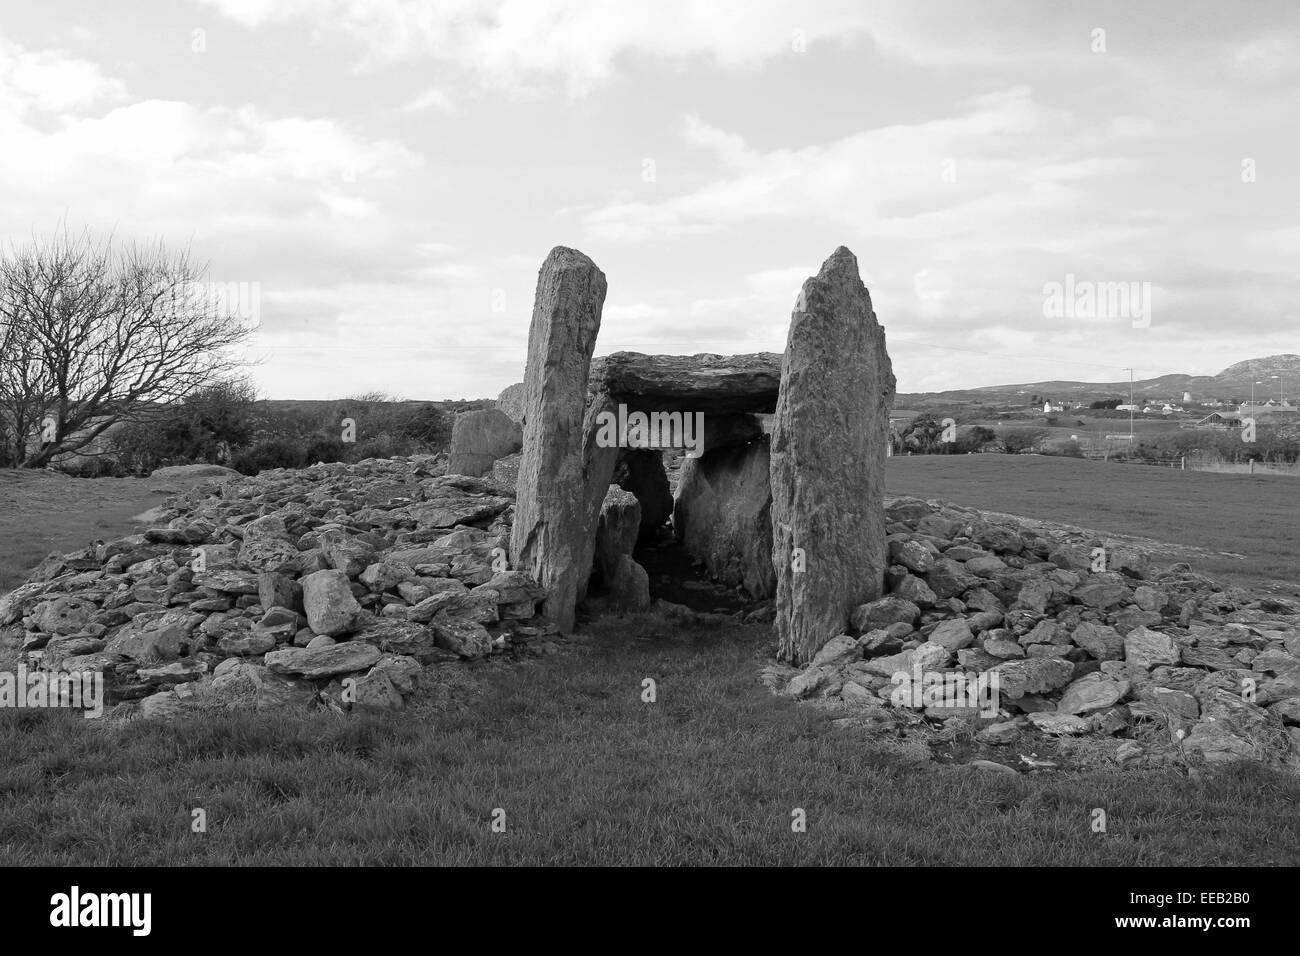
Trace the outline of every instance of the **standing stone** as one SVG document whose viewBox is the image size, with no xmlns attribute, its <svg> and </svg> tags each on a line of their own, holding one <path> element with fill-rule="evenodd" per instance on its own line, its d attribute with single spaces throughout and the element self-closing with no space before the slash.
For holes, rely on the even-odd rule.
<svg viewBox="0 0 1300 956">
<path fill-rule="evenodd" d="M 525 388 L 524 383 L 520 382 L 509 386 L 500 393 L 496 402 L 496 408 L 512 420 L 522 424 L 524 416 L 524 402 Z"/>
<path fill-rule="evenodd" d="M 621 612 L 632 612 L 644 610 L 650 607 L 651 603 L 648 574 L 630 555 L 619 555 L 617 568 L 606 580 L 607 596 L 614 609 Z"/>
<path fill-rule="evenodd" d="M 633 494 L 614 485 L 609 485 L 600 511 L 595 541 L 595 568 L 606 582 L 611 580 L 617 570 L 622 556 L 631 556 L 636 544 L 640 523 L 641 505 Z"/>
<path fill-rule="evenodd" d="M 582 540 L 595 516 L 588 522 L 584 475 L 584 414 L 589 366 L 597 335 L 607 286 L 604 274 L 588 257 L 573 249 L 555 247 L 540 270 L 531 325 L 524 388 L 523 450 L 521 455 L 511 547 L 513 567 L 529 572 L 548 592 L 542 611 L 565 633 L 572 631 L 578 591 L 590 568 L 591 542 Z M 585 564 L 578 559 L 584 551 L 588 556 Z"/>
<path fill-rule="evenodd" d="M 602 432 L 600 421 L 602 414 L 614 411 L 617 406 L 612 397 L 602 391 L 592 396 L 586 410 L 583 423 L 582 466 L 581 476 L 585 489 L 583 494 L 581 514 L 583 531 L 579 539 L 576 557 L 579 568 L 592 567 L 596 544 L 596 532 L 606 495 L 613 478 L 617 462 L 623 450 L 616 446 L 603 444 L 599 439 Z M 582 574 L 578 583 L 576 598 L 579 602 L 585 599 L 590 578 L 588 574 Z"/>
<path fill-rule="evenodd" d="M 776 613 L 780 658 L 797 664 L 810 660 L 827 641 L 846 631 L 852 609 L 882 596 L 887 558 L 883 504 L 886 437 L 895 381 L 884 338 L 853 254 L 841 246 L 823 265 L 818 275 L 806 281 L 795 305 L 785 351 L 771 443 L 773 558 L 777 576 Z"/>
<path fill-rule="evenodd" d="M 770 459 L 767 439 L 763 437 L 749 444 L 711 449 L 700 458 L 683 460 L 673 515 L 673 525 L 688 554 L 704 562 L 711 576 L 729 586 L 744 586 L 751 597 L 761 599 L 771 598 L 776 584 L 772 561 Z"/>
<path fill-rule="evenodd" d="M 522 431 L 518 423 L 495 407 L 459 413 L 454 421 L 448 460 L 447 473 L 480 477 L 488 473 L 496 461 L 520 450 L 522 441 Z"/>
</svg>

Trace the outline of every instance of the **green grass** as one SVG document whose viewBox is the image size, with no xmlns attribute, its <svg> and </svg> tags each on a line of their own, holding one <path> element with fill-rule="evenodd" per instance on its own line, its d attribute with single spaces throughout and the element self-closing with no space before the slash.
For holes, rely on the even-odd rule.
<svg viewBox="0 0 1300 956">
<path fill-rule="evenodd" d="M 772 636 L 765 628 L 693 629 L 642 617 L 595 624 L 586 643 L 526 664 L 444 665 L 411 710 L 379 716 L 211 713 L 183 721 L 94 722 L 60 713 L 0 710 L 0 864 L 696 864 L 1293 865 L 1300 861 L 1300 780 L 1245 764 L 1191 778 L 1178 771 L 1070 770 L 1012 778 L 936 763 L 917 764 L 895 750 L 831 724 L 832 713 L 771 696 L 756 679 Z M 931 456 L 890 460 L 890 493 L 912 494 L 1246 555 L 1242 560 L 1212 553 L 1192 561 L 1202 571 L 1253 585 L 1265 577 L 1300 580 L 1294 545 L 1294 479 L 1226 476 L 1025 456 Z M 13 582 L 47 552 L 130 532 L 129 516 L 153 504 L 143 483 L 122 487 L 25 476 L 0 490 L 24 509 L 0 513 L 0 572 Z M 208 833 L 190 831 L 194 808 L 207 810 Z M 658 703 L 640 701 L 645 677 L 657 680 Z M 807 833 L 790 831 L 794 807 L 807 811 Z M 493 833 L 489 821 L 498 806 L 506 811 L 506 833 Z M 1107 813 L 1108 833 L 1092 833 L 1092 810 Z M 997 757 L 1014 766 L 1022 749 L 1008 748 Z"/>
<path fill-rule="evenodd" d="M 1189 556 L 1176 548 L 1156 557 L 1158 561 L 1189 561 L 1198 572 L 1247 587 L 1274 586 L 1300 594 L 1300 549 L 1297 545 L 1299 481 L 1289 476 L 1227 475 L 1068 458 L 987 454 L 955 456 L 898 456 L 888 460 L 887 489 L 890 494 L 941 498 L 972 507 L 1073 524 L 1107 532 L 1146 537 L 1206 551 Z"/>
<path fill-rule="evenodd" d="M 153 492 L 150 487 L 159 484 L 146 479 L 77 479 L 47 472 L 18 469 L 0 469 L 0 595 L 24 583 L 34 567 L 52 551 L 66 552 L 82 548 L 95 538 L 110 540 L 140 530 L 131 524 L 131 517 L 166 501 L 167 494 Z"/>
<path fill-rule="evenodd" d="M 829 723 L 831 714 L 771 696 L 757 681 L 758 660 L 772 637 L 764 628 L 686 629 L 646 617 L 596 624 L 590 643 L 529 664 L 478 666 L 478 690 L 461 689 L 452 708 L 426 700 L 409 713 L 370 717 L 227 714 L 174 723 L 135 721 L 115 728 L 56 713 L 0 712 L 0 863 L 34 864 L 976 864 L 1017 865 L 1295 864 L 1300 861 L 1300 780 L 1246 765 L 1190 779 L 1179 773 L 1102 771 L 1013 778 L 936 764 L 915 765 Z M 208 833 L 191 833 L 191 809 L 207 810 Z M 1101 806 L 1108 816 L 1108 833 L 1091 832 L 1092 811 Z M 657 681 L 658 703 L 641 702 L 642 679 Z M 807 811 L 807 833 L 791 832 L 791 810 Z M 493 808 L 506 811 L 506 833 L 490 831 Z"/>
</svg>

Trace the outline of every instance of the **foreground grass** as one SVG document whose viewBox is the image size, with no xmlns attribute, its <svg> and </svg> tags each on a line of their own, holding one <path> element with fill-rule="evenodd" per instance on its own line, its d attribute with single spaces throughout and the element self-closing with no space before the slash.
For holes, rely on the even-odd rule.
<svg viewBox="0 0 1300 956">
<path fill-rule="evenodd" d="M 1156 558 L 1160 561 L 1189 561 L 1197 571 L 1228 582 L 1254 588 L 1272 585 L 1297 593 L 1300 580 L 1300 521 L 1296 508 L 1300 482 L 1287 476 L 1213 474 L 1139 465 L 1042 456 L 964 455 L 895 457 L 888 460 L 887 487 L 890 494 L 942 498 L 968 506 L 1159 540 L 1206 550 L 1192 557 L 1174 552 Z"/>
<path fill-rule="evenodd" d="M 1022 865 L 1294 864 L 1300 861 L 1300 781 L 1247 766 L 1193 779 L 1173 772 L 1010 777 L 951 767 L 910 765 L 831 725 L 826 714 L 770 696 L 756 680 L 757 653 L 771 636 L 757 628 L 685 631 L 644 618 L 595 626 L 590 644 L 532 664 L 480 667 L 481 687 L 462 707 L 374 717 L 229 714 L 175 723 L 136 721 L 114 728 L 58 713 L 0 712 L 0 862 L 11 864 L 967 864 Z M 1092 811 L 1099 806 L 1108 814 L 1107 833 L 1091 832 Z M 207 810 L 208 833 L 190 832 L 194 808 Z M 807 811 L 807 833 L 791 832 L 791 810 Z M 642 703 L 642 680 L 657 681 L 658 703 Z M 491 832 L 493 808 L 505 809 L 506 833 Z"/>
</svg>

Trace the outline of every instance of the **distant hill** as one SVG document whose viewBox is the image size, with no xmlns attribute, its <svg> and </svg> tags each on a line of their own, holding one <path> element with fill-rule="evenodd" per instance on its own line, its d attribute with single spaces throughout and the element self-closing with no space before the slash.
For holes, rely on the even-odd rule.
<svg viewBox="0 0 1300 956">
<path fill-rule="evenodd" d="M 392 401 L 371 399 L 364 398 L 314 400 L 306 399 L 268 399 L 261 402 L 271 411 L 323 414 L 331 412 L 341 413 L 347 410 L 364 410 L 372 407 L 407 408 L 435 407 L 449 413 L 492 407 L 496 404 L 494 399 L 471 399 L 424 401 L 420 400 L 404 400 Z"/>
<path fill-rule="evenodd" d="M 1173 374 L 1135 381 L 1133 387 L 1135 397 L 1141 399 L 1180 398 L 1184 392 L 1190 392 L 1195 401 L 1249 399 L 1253 382 L 1265 383 L 1256 387 L 1257 398 L 1276 397 L 1278 382 L 1268 377 L 1281 373 L 1287 396 L 1293 397 L 1300 392 L 1300 355 L 1288 353 L 1238 362 L 1213 376 Z M 1094 383 L 1058 380 L 923 393 L 900 393 L 896 403 L 901 406 L 920 401 L 978 402 L 1027 402 L 1027 395 L 1038 394 L 1057 400 L 1078 400 L 1128 396 L 1130 384 L 1127 380 L 1108 383 Z"/>
</svg>

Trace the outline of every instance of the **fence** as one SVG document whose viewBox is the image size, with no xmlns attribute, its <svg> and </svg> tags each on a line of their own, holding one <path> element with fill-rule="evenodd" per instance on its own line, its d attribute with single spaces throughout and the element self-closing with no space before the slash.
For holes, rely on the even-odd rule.
<svg viewBox="0 0 1300 956">
<path fill-rule="evenodd" d="M 1188 471 L 1196 471 L 1222 474 L 1273 475 L 1300 477 L 1300 463 L 1282 463 L 1255 461 L 1236 462 L 1190 457 L 1174 459 L 1160 459 L 1109 454 L 1101 452 L 1088 452 L 1084 456 L 1091 459 L 1119 463 L 1129 463 Z"/>
</svg>

